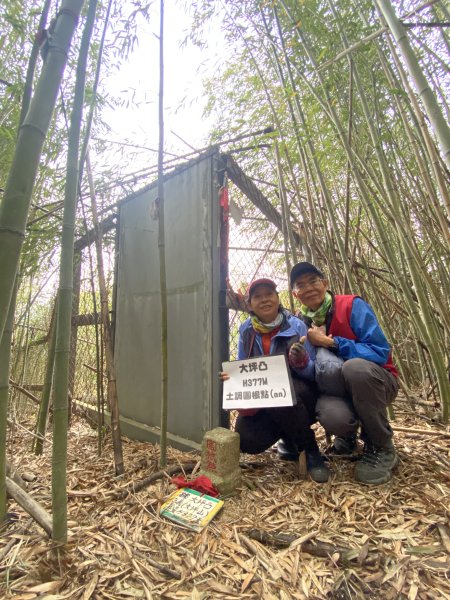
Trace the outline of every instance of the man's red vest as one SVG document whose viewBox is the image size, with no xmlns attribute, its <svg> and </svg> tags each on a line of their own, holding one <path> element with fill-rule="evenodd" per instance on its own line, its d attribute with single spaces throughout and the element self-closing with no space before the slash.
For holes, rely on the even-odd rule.
<svg viewBox="0 0 450 600">
<path fill-rule="evenodd" d="M 333 306 L 334 310 L 331 322 L 327 333 L 336 336 L 340 336 L 352 340 L 357 340 L 356 336 L 350 326 L 350 318 L 354 299 L 359 296 L 353 295 L 335 295 L 333 299 Z M 386 362 L 382 367 L 390 371 L 394 376 L 398 377 L 398 372 L 392 361 L 391 351 Z"/>
</svg>

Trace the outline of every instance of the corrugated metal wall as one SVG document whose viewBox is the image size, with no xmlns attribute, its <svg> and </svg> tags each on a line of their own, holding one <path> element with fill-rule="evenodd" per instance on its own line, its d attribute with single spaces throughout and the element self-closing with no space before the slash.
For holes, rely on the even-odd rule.
<svg viewBox="0 0 450 600">
<path fill-rule="evenodd" d="M 219 385 L 217 373 L 220 369 L 219 308 L 218 188 L 215 176 L 216 154 L 195 161 L 166 180 L 165 188 L 165 224 L 168 307 L 168 443 L 180 447 L 195 447 L 201 440 L 204 432 L 220 423 Z M 160 421 L 161 344 L 160 313 L 160 292 L 158 250 L 158 221 L 153 218 L 154 202 L 157 196 L 157 184 L 121 205 L 119 217 L 119 249 L 117 281 L 115 340 L 116 371 L 123 433 L 134 438 L 156 440 Z"/>
</svg>

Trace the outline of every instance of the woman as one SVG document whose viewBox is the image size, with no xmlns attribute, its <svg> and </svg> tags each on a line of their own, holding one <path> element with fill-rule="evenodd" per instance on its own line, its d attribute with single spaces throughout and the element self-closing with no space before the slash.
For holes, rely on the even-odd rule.
<svg viewBox="0 0 450 600">
<path fill-rule="evenodd" d="M 297 404 L 291 407 L 265 408 L 239 411 L 235 429 L 240 435 L 240 447 L 242 452 L 253 454 L 262 453 L 281 438 L 290 440 L 306 451 L 308 471 L 312 479 L 321 484 L 329 479 L 329 471 L 324 462 L 317 445 L 313 431 L 310 426 L 314 419 L 316 395 L 314 385 L 314 364 L 310 357 L 314 355 L 314 348 L 306 341 L 305 346 L 298 341 L 307 334 L 307 327 L 297 318 L 281 307 L 275 281 L 265 278 L 252 281 L 248 291 L 248 301 L 250 316 L 241 326 L 239 330 L 238 359 L 245 359 L 250 357 L 285 353 L 288 358 Z M 230 378 L 226 373 L 221 373 L 222 380 Z"/>
</svg>

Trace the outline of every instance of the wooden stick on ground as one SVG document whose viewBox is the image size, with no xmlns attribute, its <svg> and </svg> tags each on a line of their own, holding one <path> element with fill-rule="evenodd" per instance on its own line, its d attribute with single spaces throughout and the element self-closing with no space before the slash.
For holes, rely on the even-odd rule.
<svg viewBox="0 0 450 600">
<path fill-rule="evenodd" d="M 113 534 L 112 536 L 106 536 L 117 541 L 123 546 L 131 561 L 133 561 L 136 555 L 140 557 L 144 561 L 159 571 L 172 578 L 177 579 L 181 579 L 181 574 L 180 572 L 170 568 L 167 566 L 154 560 L 146 554 L 139 551 L 135 549 L 132 550 L 131 548 L 124 539 L 118 536 Z"/>
<path fill-rule="evenodd" d="M 450 537 L 445 526 L 442 524 L 437 524 L 437 527 L 444 547 L 447 553 L 450 554 Z"/>
<path fill-rule="evenodd" d="M 0 561 L 2 561 L 4 557 L 6 557 L 8 553 L 15 544 L 18 543 L 19 540 L 15 539 L 17 538 L 12 538 L 0 552 Z"/>
<path fill-rule="evenodd" d="M 26 484 L 25 482 L 19 474 L 16 469 L 16 468 L 11 465 L 7 459 L 6 462 L 6 475 L 12 480 L 20 487 L 25 490 L 26 488 Z"/>
<path fill-rule="evenodd" d="M 435 429 L 431 430 L 412 428 L 397 426 L 395 424 L 391 424 L 392 430 L 412 434 L 418 434 L 435 436 L 441 436 L 450 438 L 450 432 Z"/>
<path fill-rule="evenodd" d="M 50 537 L 52 537 L 52 518 L 43 507 L 18 485 L 8 477 L 6 477 L 6 483 L 7 493 L 43 528 Z"/>
<path fill-rule="evenodd" d="M 307 467 L 306 452 L 303 450 L 304 451 L 300 452 L 298 464 L 298 475 L 300 480 L 306 480 L 307 478 L 308 470 L 307 472 Z"/>
<path fill-rule="evenodd" d="M 124 498 L 130 493 L 135 493 L 147 487 L 153 482 L 166 476 L 170 476 L 181 471 L 188 473 L 193 470 L 197 463 L 186 463 L 172 466 L 156 472 L 140 481 L 135 483 L 133 482 L 125 488 L 114 493 L 114 497 L 118 499 Z"/>
<path fill-rule="evenodd" d="M 359 553 L 355 553 L 353 549 L 337 546 L 316 540 L 314 542 L 307 540 L 300 544 L 301 551 L 316 556 L 326 558 L 332 558 L 338 565 L 347 566 L 352 561 L 358 561 Z M 281 548 L 288 547 L 300 537 L 294 534 L 277 533 L 273 533 L 258 529 L 252 529 L 245 532 L 247 536 L 264 544 L 271 545 Z M 368 566 L 374 565 L 379 563 L 379 557 L 374 555 L 361 560 L 361 564 Z"/>
</svg>

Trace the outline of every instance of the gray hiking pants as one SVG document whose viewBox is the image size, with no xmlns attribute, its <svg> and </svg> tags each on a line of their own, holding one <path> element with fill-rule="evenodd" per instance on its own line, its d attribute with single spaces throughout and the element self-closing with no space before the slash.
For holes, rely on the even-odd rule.
<svg viewBox="0 0 450 600">
<path fill-rule="evenodd" d="M 339 397 L 327 395 L 319 396 L 316 406 L 317 419 L 327 432 L 342 437 L 350 437 L 355 435 L 361 423 L 363 441 L 369 441 L 376 446 L 383 447 L 389 443 L 393 434 L 387 416 L 387 407 L 395 398 L 398 392 L 399 386 L 397 378 L 384 368 L 372 362 L 363 359 L 355 358 L 344 362 L 342 366 L 342 375 L 346 393 L 346 397 Z"/>
</svg>

